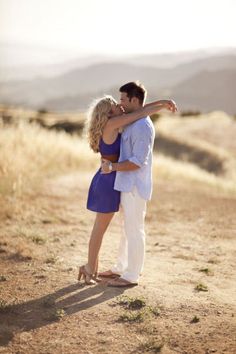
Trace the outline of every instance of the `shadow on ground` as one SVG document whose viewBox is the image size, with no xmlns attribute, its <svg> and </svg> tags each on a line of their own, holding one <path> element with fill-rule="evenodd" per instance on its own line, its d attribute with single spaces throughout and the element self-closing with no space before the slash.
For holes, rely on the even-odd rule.
<svg viewBox="0 0 236 354">
<path fill-rule="evenodd" d="M 42 297 L 19 304 L 10 305 L 5 308 L 0 309 L 1 324 L 0 325 L 0 346 L 6 346 L 13 338 L 16 333 L 28 331 L 45 326 L 59 319 L 61 311 L 64 310 L 64 315 L 68 316 L 83 310 L 85 310 L 102 303 L 123 293 L 125 289 L 115 288 L 110 288 L 104 285 L 87 286 L 76 283 L 62 288 L 54 292 Z"/>
</svg>

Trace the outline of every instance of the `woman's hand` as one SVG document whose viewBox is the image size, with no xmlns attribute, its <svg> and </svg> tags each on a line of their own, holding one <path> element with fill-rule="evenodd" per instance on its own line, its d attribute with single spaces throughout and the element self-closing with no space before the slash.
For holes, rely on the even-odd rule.
<svg viewBox="0 0 236 354">
<path fill-rule="evenodd" d="M 110 167 L 111 163 L 110 161 L 103 158 L 101 160 L 101 174 L 108 174 L 112 172 L 111 168 Z"/>
</svg>

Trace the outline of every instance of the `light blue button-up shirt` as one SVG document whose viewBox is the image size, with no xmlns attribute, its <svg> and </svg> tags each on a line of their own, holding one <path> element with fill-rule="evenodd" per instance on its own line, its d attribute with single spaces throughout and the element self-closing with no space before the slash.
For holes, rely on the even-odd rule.
<svg viewBox="0 0 236 354">
<path fill-rule="evenodd" d="M 141 167 L 134 171 L 117 172 L 115 182 L 114 189 L 123 192 L 131 192 L 135 186 L 139 194 L 143 199 L 147 200 L 151 199 L 152 189 L 152 153 L 155 135 L 155 130 L 150 117 L 145 117 L 126 127 L 123 132 L 121 138 L 121 146 L 119 162 L 128 160 Z"/>
</svg>

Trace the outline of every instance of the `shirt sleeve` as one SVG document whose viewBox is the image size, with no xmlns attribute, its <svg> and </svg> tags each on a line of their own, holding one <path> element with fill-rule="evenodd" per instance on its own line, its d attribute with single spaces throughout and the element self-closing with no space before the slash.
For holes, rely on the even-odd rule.
<svg viewBox="0 0 236 354">
<path fill-rule="evenodd" d="M 144 165 L 147 165 L 149 156 L 152 152 L 152 133 L 151 128 L 147 125 L 141 125 L 141 124 L 134 127 L 131 137 L 132 151 L 132 156 L 127 159 L 140 167 Z"/>
</svg>

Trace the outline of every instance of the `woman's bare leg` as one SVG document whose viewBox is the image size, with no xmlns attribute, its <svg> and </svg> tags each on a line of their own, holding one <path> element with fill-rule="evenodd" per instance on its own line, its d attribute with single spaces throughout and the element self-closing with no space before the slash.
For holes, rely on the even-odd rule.
<svg viewBox="0 0 236 354">
<path fill-rule="evenodd" d="M 92 274 L 98 271 L 98 256 L 102 242 L 103 236 L 107 229 L 113 216 L 114 216 L 114 213 L 97 213 L 92 232 L 90 237 L 88 255 L 88 263 L 87 265 L 89 270 Z"/>
</svg>

